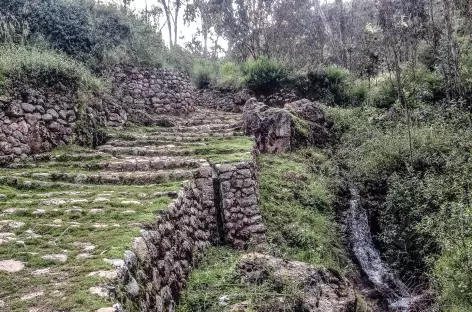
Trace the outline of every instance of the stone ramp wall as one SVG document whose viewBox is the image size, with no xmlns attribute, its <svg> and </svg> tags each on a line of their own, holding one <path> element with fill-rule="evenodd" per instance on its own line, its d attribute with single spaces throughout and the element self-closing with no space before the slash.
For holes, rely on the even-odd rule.
<svg viewBox="0 0 472 312">
<path fill-rule="evenodd" d="M 157 116 L 165 114 L 174 115 L 184 115 L 194 111 L 195 99 L 195 91 L 190 82 L 189 78 L 185 75 L 181 73 L 167 69 L 140 68 L 129 66 L 117 66 L 111 74 L 110 78 L 112 85 L 112 93 L 116 103 L 122 103 L 122 108 L 126 111 L 128 119 L 137 124 L 153 125 Z"/>
<path fill-rule="evenodd" d="M 259 195 L 257 185 L 257 174 L 255 165 L 251 163 L 238 163 L 240 164 L 210 167 L 206 166 L 197 171 L 193 180 L 186 184 L 175 201 L 169 207 L 164 216 L 159 217 L 151 229 L 142 231 L 141 236 L 134 240 L 133 251 L 125 251 L 125 264 L 119 271 L 120 288 L 118 292 L 122 307 L 126 311 L 174 311 L 182 290 L 186 285 L 190 270 L 196 266 L 203 256 L 206 248 L 211 245 L 218 245 L 226 243 L 236 248 L 243 248 L 252 241 L 257 242 L 263 239 L 265 231 L 259 209 Z"/>
</svg>

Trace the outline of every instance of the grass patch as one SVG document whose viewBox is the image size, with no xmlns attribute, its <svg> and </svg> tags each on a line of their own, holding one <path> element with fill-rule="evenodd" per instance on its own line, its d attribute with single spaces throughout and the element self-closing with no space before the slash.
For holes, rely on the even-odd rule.
<svg viewBox="0 0 472 312">
<path fill-rule="evenodd" d="M 0 74 L 9 80 L 27 82 L 37 85 L 39 84 L 52 85 L 59 83 L 88 90 L 98 91 L 103 89 L 106 85 L 103 81 L 92 74 L 89 69 L 80 63 L 63 54 L 49 50 L 41 48 L 18 45 L 0 45 Z"/>
<path fill-rule="evenodd" d="M 339 235 L 339 230 L 334 218 L 334 212 L 332 208 L 333 198 L 329 188 L 329 180 L 322 172 L 321 168 L 326 161 L 326 157 L 322 151 L 309 149 L 282 155 L 264 155 L 260 157 L 260 187 L 262 206 L 262 213 L 268 232 L 268 239 L 274 255 L 323 266 L 345 272 L 347 263 L 342 244 L 342 239 Z"/>
<path fill-rule="evenodd" d="M 208 249 L 205 257 L 199 268 L 193 271 L 190 275 L 189 283 L 186 290 L 183 295 L 181 302 L 177 309 L 178 312 L 218 312 L 229 311 L 232 305 L 244 302 L 246 306 L 245 311 L 262 311 L 267 312 L 272 311 L 273 304 L 282 298 L 287 302 L 297 302 L 303 291 L 296 286 L 287 281 L 281 281 L 270 276 L 262 283 L 258 285 L 254 284 L 246 284 L 242 283 L 237 273 L 237 265 L 240 258 L 241 254 L 232 249 L 226 248 L 218 248 L 214 247 Z"/>
</svg>

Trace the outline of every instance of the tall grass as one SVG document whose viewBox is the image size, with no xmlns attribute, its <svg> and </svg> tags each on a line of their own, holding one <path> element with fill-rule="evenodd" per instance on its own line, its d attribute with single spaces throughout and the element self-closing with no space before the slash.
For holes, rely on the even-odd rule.
<svg viewBox="0 0 472 312">
<path fill-rule="evenodd" d="M 73 87 L 96 91 L 103 89 L 105 85 L 103 81 L 91 73 L 89 69 L 82 64 L 62 54 L 46 49 L 20 45 L 7 44 L 5 45 L 0 45 L 0 75 L 7 80 L 33 83 L 36 85 L 50 85 L 60 83 Z"/>
</svg>

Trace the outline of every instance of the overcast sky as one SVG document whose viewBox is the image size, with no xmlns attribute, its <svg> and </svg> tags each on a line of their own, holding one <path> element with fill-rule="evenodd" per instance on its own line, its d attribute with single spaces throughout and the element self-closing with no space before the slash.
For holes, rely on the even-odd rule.
<svg viewBox="0 0 472 312">
<path fill-rule="evenodd" d="M 179 23 L 179 44 L 182 45 L 186 42 L 191 41 L 192 35 L 197 34 L 197 29 L 200 25 L 197 23 L 193 23 L 190 25 L 184 25 L 182 17 L 183 13 L 183 9 L 180 14 Z M 134 9 L 140 11 L 144 10 L 146 6 L 146 0 L 133 0 L 131 6 Z M 163 38 L 168 45 L 168 36 L 167 25 L 162 30 Z M 150 8 L 158 3 L 158 0 L 147 0 L 148 8 Z M 218 40 L 219 45 L 226 49 L 227 46 L 225 41 L 221 39 Z M 103 0 L 106 1 L 113 2 L 121 4 L 123 0 Z M 334 0 L 321 0 L 320 3 L 330 3 L 334 2 Z M 285 0 L 288 1 L 297 1 L 295 0 Z M 181 36 L 184 39 L 180 39 Z"/>
</svg>

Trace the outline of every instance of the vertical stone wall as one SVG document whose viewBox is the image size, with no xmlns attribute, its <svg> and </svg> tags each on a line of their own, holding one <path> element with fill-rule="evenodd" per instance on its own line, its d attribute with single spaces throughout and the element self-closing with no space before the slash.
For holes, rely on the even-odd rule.
<svg viewBox="0 0 472 312">
<path fill-rule="evenodd" d="M 256 243 L 260 242 L 264 237 L 265 230 L 260 213 L 259 200 L 259 191 L 257 171 L 253 163 L 242 163 L 235 165 L 216 165 L 216 169 L 220 192 L 223 230 L 225 242 L 237 249 L 245 249 L 251 242 Z"/>
<path fill-rule="evenodd" d="M 301 99 L 304 97 L 299 92 L 292 90 L 282 89 L 270 94 L 256 94 L 249 90 L 245 89 L 238 92 L 210 89 L 199 90 L 198 95 L 195 102 L 197 106 L 230 112 L 242 112 L 246 101 L 253 97 L 259 101 L 271 107 L 282 107 L 287 103 L 293 102 Z"/>
<path fill-rule="evenodd" d="M 173 115 L 184 115 L 194 110 L 195 100 L 195 92 L 188 78 L 183 74 L 167 69 L 140 68 L 129 66 L 117 66 L 111 74 L 112 92 L 115 99 L 118 103 L 122 103 L 122 107 L 126 110 L 129 120 L 138 124 L 145 123 L 151 124 L 156 115 L 168 114 Z"/>
<path fill-rule="evenodd" d="M 97 97 L 91 95 L 86 99 L 81 98 L 77 91 L 67 88 L 62 85 L 41 88 L 24 85 L 19 89 L 8 89 L 6 95 L 0 97 L 0 165 L 5 164 L 28 155 L 46 152 L 59 145 L 75 142 L 94 144 L 100 128 L 103 124 L 100 108 L 101 102 Z M 87 107 L 80 104 L 87 101 Z"/>
<path fill-rule="evenodd" d="M 142 231 L 141 236 L 134 240 L 132 251 L 126 251 L 124 265 L 119 271 L 120 288 L 118 292 L 122 307 L 126 311 L 174 311 L 182 290 L 186 285 L 190 270 L 197 265 L 203 256 L 206 247 L 227 243 L 236 248 L 245 248 L 250 241 L 258 241 L 264 238 L 264 228 L 259 210 L 259 198 L 256 167 L 248 162 L 239 164 L 210 167 L 206 166 L 197 170 L 192 181 L 187 182 L 180 192 L 178 197 L 169 207 L 165 214 L 157 220 L 151 229 Z"/>
</svg>

